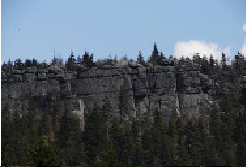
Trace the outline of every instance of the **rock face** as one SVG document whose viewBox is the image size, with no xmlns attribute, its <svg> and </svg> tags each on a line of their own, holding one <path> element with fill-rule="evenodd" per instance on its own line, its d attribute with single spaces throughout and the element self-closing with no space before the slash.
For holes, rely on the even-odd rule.
<svg viewBox="0 0 246 167">
<path fill-rule="evenodd" d="M 189 119 L 202 116 L 207 118 L 209 106 L 212 102 L 211 93 L 214 87 L 213 81 L 206 76 L 199 72 L 199 67 L 191 64 L 183 65 L 179 68 L 173 65 L 163 66 L 151 66 L 145 67 L 138 64 L 137 65 L 117 66 L 105 66 L 98 68 L 89 69 L 82 66 L 78 66 L 78 70 L 75 72 L 68 71 L 61 66 L 51 66 L 46 69 L 38 70 L 35 68 L 24 71 L 14 70 L 10 67 L 2 68 L 2 85 L 1 89 L 2 93 L 2 106 L 8 105 L 10 110 L 16 110 L 20 112 L 26 112 L 28 109 L 28 100 L 30 96 L 34 96 L 35 107 L 41 109 L 48 106 L 51 101 L 58 101 L 61 108 L 64 108 L 64 102 L 69 103 L 71 101 L 82 100 L 85 108 L 85 113 L 91 112 L 94 106 L 94 102 L 97 102 L 99 106 L 103 105 L 108 98 L 112 108 L 114 117 L 120 117 L 120 95 L 121 89 L 125 89 L 124 94 L 127 98 L 129 112 L 123 112 L 123 118 L 131 122 L 134 118 L 141 119 L 147 113 L 151 121 L 153 121 L 153 114 L 155 110 L 162 112 L 166 120 L 169 120 L 171 113 L 176 112 L 180 115 Z M 70 105 L 72 109 L 76 107 Z"/>
</svg>

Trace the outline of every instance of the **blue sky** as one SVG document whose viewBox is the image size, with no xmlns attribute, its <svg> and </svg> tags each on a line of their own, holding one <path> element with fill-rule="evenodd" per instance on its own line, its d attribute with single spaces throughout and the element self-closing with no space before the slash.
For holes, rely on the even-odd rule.
<svg viewBox="0 0 246 167">
<path fill-rule="evenodd" d="M 168 58 L 170 54 L 177 54 L 174 56 L 179 57 L 182 51 L 185 55 L 197 51 L 205 52 L 203 54 L 217 54 L 223 51 L 232 56 L 242 49 L 245 42 L 246 31 L 243 31 L 243 26 L 246 22 L 246 0 L 174 0 L 170 1 L 158 0 L 119 0 L 115 1 L 111 0 L 26 0 L 2 0 L 1 16 L 2 18 L 1 28 L 2 40 L 2 45 L 1 62 L 5 61 L 9 59 L 13 60 L 20 57 L 21 59 L 34 58 L 50 62 L 55 48 L 57 55 L 64 59 L 67 59 L 72 49 L 75 55 L 82 54 L 86 51 L 94 54 L 94 59 L 100 59 L 107 58 L 110 52 L 113 58 L 116 52 L 119 58 L 126 54 L 130 58 L 136 59 L 140 49 L 146 60 L 152 52 L 154 42 L 157 42 L 158 49 L 164 53 Z"/>
</svg>

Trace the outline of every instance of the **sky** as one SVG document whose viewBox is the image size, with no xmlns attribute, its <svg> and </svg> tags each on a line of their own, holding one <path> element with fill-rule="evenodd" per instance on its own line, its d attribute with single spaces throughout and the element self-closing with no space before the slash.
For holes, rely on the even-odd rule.
<svg viewBox="0 0 246 167">
<path fill-rule="evenodd" d="M 9 59 L 14 60 L 20 57 L 22 60 L 35 58 L 40 61 L 46 60 L 50 62 L 54 55 L 54 49 L 56 57 L 67 59 L 73 50 L 73 52 L 76 58 L 78 54 L 82 55 L 86 51 L 94 54 L 94 60 L 108 58 L 110 54 L 119 58 L 125 55 L 129 58 L 136 59 L 140 50 L 147 61 L 153 49 L 154 42 L 157 43 L 158 50 L 163 52 L 167 58 L 172 55 L 177 58 L 184 56 L 191 57 L 193 53 L 198 53 L 208 56 L 212 53 L 218 60 L 221 56 L 221 52 L 225 52 L 227 56 L 232 58 L 238 51 L 243 52 L 246 56 L 246 1 L 244 0 L 145 0 L 45 0 L 2 0 L 1 9 L 1 63 Z"/>
</svg>

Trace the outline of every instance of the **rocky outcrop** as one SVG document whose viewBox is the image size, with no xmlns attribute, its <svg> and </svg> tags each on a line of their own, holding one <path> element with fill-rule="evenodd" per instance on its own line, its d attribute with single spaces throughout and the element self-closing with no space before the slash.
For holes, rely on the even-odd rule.
<svg viewBox="0 0 246 167">
<path fill-rule="evenodd" d="M 95 101 L 101 107 L 107 98 L 109 100 L 113 111 L 113 116 L 120 117 L 120 95 L 121 89 L 125 90 L 124 94 L 127 98 L 129 111 L 128 113 L 123 113 L 123 118 L 130 121 L 136 118 L 141 119 L 145 114 L 149 115 L 150 120 L 153 120 L 153 114 L 155 110 L 162 112 L 166 120 L 168 120 L 172 112 L 176 112 L 180 115 L 189 119 L 196 118 L 201 116 L 208 117 L 208 110 L 212 102 L 211 94 L 214 90 L 213 81 L 206 76 L 199 72 L 199 66 L 190 64 L 179 67 L 170 65 L 166 66 L 150 66 L 146 67 L 136 64 L 137 65 L 117 66 L 109 66 L 105 65 L 100 68 L 95 68 L 89 69 L 82 66 L 78 66 L 78 70 L 75 72 L 68 71 L 62 66 L 57 67 L 51 66 L 44 70 L 31 69 L 22 71 L 2 68 L 2 106 L 7 105 L 13 110 L 17 110 L 23 113 L 27 108 L 29 96 L 39 97 L 36 103 L 41 103 L 38 107 L 43 108 L 47 102 L 54 101 L 64 102 L 75 98 L 84 101 L 85 113 L 92 112 Z"/>
</svg>

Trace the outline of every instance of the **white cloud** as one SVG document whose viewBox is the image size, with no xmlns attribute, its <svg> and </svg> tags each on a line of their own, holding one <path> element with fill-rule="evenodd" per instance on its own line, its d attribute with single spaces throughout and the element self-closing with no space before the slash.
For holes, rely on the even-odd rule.
<svg viewBox="0 0 246 167">
<path fill-rule="evenodd" d="M 244 42 L 242 47 L 241 50 L 240 50 L 242 54 L 246 55 L 246 36 L 244 36 Z M 246 22 L 243 26 L 243 31 L 246 31 Z"/>
<path fill-rule="evenodd" d="M 245 42 L 242 48 L 242 54 L 245 55 L 246 55 L 246 44 Z"/>
<path fill-rule="evenodd" d="M 243 46 L 241 50 L 241 53 L 244 55 L 246 55 L 246 37 L 244 37 L 244 42 Z"/>
<path fill-rule="evenodd" d="M 210 54 L 212 54 L 214 58 L 220 60 L 223 52 L 226 54 L 226 57 L 230 55 L 230 47 L 228 46 L 223 49 L 219 47 L 217 43 L 208 43 L 204 41 L 192 40 L 188 41 L 181 41 L 176 43 L 175 45 L 174 52 L 174 56 L 177 58 L 181 58 L 182 56 L 192 58 L 194 53 L 199 53 L 202 58 L 204 54 L 208 59 L 210 56 Z"/>
<path fill-rule="evenodd" d="M 246 22 L 243 26 L 243 31 L 246 31 Z"/>
</svg>

